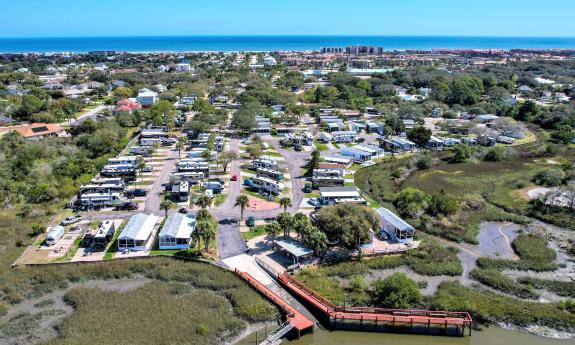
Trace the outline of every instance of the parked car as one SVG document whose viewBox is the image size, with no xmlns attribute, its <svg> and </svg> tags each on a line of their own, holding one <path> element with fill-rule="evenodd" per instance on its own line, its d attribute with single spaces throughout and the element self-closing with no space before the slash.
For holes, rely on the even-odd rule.
<svg viewBox="0 0 575 345">
<path fill-rule="evenodd" d="M 253 185 L 253 180 L 251 179 L 245 179 L 243 184 L 248 187 L 254 186 Z"/>
<path fill-rule="evenodd" d="M 299 144 L 295 145 L 294 146 L 294 150 L 298 152 L 304 151 L 303 150 L 303 149 L 301 145 Z"/>
<path fill-rule="evenodd" d="M 387 232 L 386 232 L 382 230 L 378 232 L 377 236 L 380 240 L 384 241 L 388 240 L 389 236 L 388 236 Z"/>
<path fill-rule="evenodd" d="M 312 183 L 308 182 L 307 181 L 303 189 L 304 193 L 311 193 L 312 191 Z"/>
<path fill-rule="evenodd" d="M 119 211 L 132 210 L 137 210 L 138 208 L 138 204 L 134 202 L 128 201 L 119 204 L 115 206 L 115 209 Z"/>
<path fill-rule="evenodd" d="M 135 189 L 126 191 L 126 195 L 128 198 L 141 197 L 147 196 L 148 192 L 147 190 L 137 188 L 139 189 Z"/>
<path fill-rule="evenodd" d="M 231 181 L 237 181 L 238 179 L 237 175 L 233 175 L 231 178 Z"/>
<path fill-rule="evenodd" d="M 66 217 L 60 224 L 60 225 L 65 226 L 73 224 L 78 222 L 81 221 L 81 217 L 79 216 L 69 216 L 71 217 Z"/>
<path fill-rule="evenodd" d="M 142 170 L 142 172 L 151 172 L 153 171 L 153 167 L 151 166 L 145 166 Z"/>
<path fill-rule="evenodd" d="M 308 201 L 309 204 L 313 206 L 320 206 L 320 202 L 318 198 L 309 198 Z"/>
<path fill-rule="evenodd" d="M 365 142 L 365 138 L 360 138 L 362 137 L 358 138 L 357 137 L 356 142 L 360 143 L 364 143 Z"/>
<path fill-rule="evenodd" d="M 187 214 L 188 213 L 188 209 L 186 207 L 183 207 L 179 208 L 178 212 L 183 214 Z"/>
<path fill-rule="evenodd" d="M 170 146 L 174 144 L 175 144 L 175 140 L 170 138 L 166 138 L 162 139 L 162 146 Z"/>
<path fill-rule="evenodd" d="M 255 218 L 253 216 L 249 216 L 246 220 L 246 225 L 249 227 L 251 227 L 255 225 Z"/>
</svg>

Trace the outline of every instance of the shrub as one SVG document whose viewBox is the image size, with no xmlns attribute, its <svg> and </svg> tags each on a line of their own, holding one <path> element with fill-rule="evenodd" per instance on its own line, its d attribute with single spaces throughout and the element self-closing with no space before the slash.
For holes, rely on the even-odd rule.
<svg viewBox="0 0 575 345">
<path fill-rule="evenodd" d="M 538 184 L 544 186 L 556 186 L 560 185 L 565 177 L 564 171 L 557 169 L 547 169 L 539 172 L 533 177 L 533 181 Z"/>
<path fill-rule="evenodd" d="M 556 259 L 556 252 L 547 246 L 548 242 L 542 237 L 532 234 L 520 234 L 512 243 L 513 249 L 522 260 L 530 260 L 540 262 L 550 262 Z"/>
<path fill-rule="evenodd" d="M 530 299 L 534 299 L 538 298 L 538 295 L 532 291 L 529 287 L 518 284 L 514 281 L 497 270 L 493 269 L 474 269 L 470 274 L 472 278 L 486 285 L 502 292 L 514 295 L 521 298 Z"/>
<path fill-rule="evenodd" d="M 372 299 L 375 306 L 382 307 L 400 309 L 410 308 L 415 306 L 421 300 L 421 296 L 417 282 L 407 277 L 404 273 L 398 272 L 382 280 L 378 280 L 373 283 Z"/>
</svg>

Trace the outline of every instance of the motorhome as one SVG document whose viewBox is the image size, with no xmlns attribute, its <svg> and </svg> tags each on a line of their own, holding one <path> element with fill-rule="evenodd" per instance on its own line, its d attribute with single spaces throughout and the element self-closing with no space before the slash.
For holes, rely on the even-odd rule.
<svg viewBox="0 0 575 345">
<path fill-rule="evenodd" d="M 130 164 L 110 164 L 104 166 L 101 171 L 101 176 L 110 177 L 136 177 L 136 169 L 134 165 Z"/>
<path fill-rule="evenodd" d="M 341 170 L 337 169 L 314 169 L 312 179 L 313 187 L 316 188 L 330 186 L 344 186 L 345 180 Z"/>
<path fill-rule="evenodd" d="M 176 173 L 172 173 L 169 178 L 169 182 L 172 184 L 178 183 L 184 181 L 185 181 L 192 184 L 197 184 L 197 183 L 205 178 L 205 176 L 203 172 L 178 172 Z"/>
<path fill-rule="evenodd" d="M 121 157 L 112 158 L 108 159 L 107 164 L 110 165 L 131 165 L 135 166 L 137 163 L 138 157 L 136 156 L 119 156 Z"/>
<path fill-rule="evenodd" d="M 110 183 L 112 184 L 90 184 L 81 186 L 78 193 L 79 196 L 86 194 L 100 194 L 119 193 L 123 192 L 125 185 L 116 184 Z"/>
<path fill-rule="evenodd" d="M 187 202 L 189 198 L 189 183 L 185 181 L 183 181 L 172 185 L 172 189 L 171 193 L 172 199 L 173 199 L 179 202 Z"/>
<path fill-rule="evenodd" d="M 135 155 L 140 155 L 146 157 L 150 156 L 152 154 L 152 150 L 151 147 L 147 146 L 135 146 L 130 148 L 130 154 Z"/>
<path fill-rule="evenodd" d="M 268 159 L 260 158 L 258 158 L 253 160 L 252 165 L 253 169 L 256 170 L 259 168 L 275 170 L 279 170 L 279 165 L 277 161 Z"/>
<path fill-rule="evenodd" d="M 106 194 L 94 193 L 89 194 L 84 194 L 79 198 L 79 202 L 81 206 L 88 208 L 98 208 L 112 206 L 112 205 L 121 201 L 120 193 L 112 193 Z"/>
<path fill-rule="evenodd" d="M 96 249 L 101 249 L 105 248 L 112 239 L 115 232 L 115 223 L 111 220 L 107 220 L 101 222 L 96 232 L 93 236 L 93 244 Z"/>
<path fill-rule="evenodd" d="M 253 183 L 252 188 L 257 189 L 261 194 L 262 192 L 276 195 L 280 194 L 284 190 L 285 186 L 283 183 L 275 181 L 269 178 L 261 177 L 255 177 L 252 179 Z"/>
<path fill-rule="evenodd" d="M 180 172 L 202 172 L 205 176 L 209 176 L 210 168 L 209 163 L 206 161 L 183 160 L 178 163 L 177 164 L 177 171 Z"/>
<path fill-rule="evenodd" d="M 270 178 L 274 180 L 279 181 L 283 180 L 285 178 L 283 173 L 282 172 L 270 169 L 262 168 L 258 168 L 257 171 L 257 176 L 260 177 L 265 177 Z"/>
<path fill-rule="evenodd" d="M 161 146 L 163 142 L 163 140 L 159 138 L 141 138 L 140 141 L 140 146 Z"/>
</svg>

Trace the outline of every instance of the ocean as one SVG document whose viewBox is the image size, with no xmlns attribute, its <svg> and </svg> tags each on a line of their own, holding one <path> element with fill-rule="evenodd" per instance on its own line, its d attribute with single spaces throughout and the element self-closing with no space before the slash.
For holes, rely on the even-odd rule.
<svg viewBox="0 0 575 345">
<path fill-rule="evenodd" d="M 386 50 L 419 49 L 432 49 L 436 48 L 453 49 L 473 48 L 478 49 L 502 49 L 525 48 L 550 49 L 557 48 L 570 48 L 575 49 L 575 37 L 480 37 L 428 36 L 171 36 L 167 37 L 79 37 L 57 38 L 0 38 L 0 53 L 46 52 L 83 52 L 101 50 L 109 50 L 133 52 L 157 52 L 161 51 L 180 52 L 205 51 L 221 51 L 225 52 L 238 51 L 318 50 L 322 47 L 341 47 L 353 45 L 361 45 L 382 46 Z"/>
</svg>

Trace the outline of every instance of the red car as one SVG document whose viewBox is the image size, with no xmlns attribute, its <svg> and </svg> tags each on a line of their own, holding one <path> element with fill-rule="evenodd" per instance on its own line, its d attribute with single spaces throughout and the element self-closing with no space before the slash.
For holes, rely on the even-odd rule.
<svg viewBox="0 0 575 345">
<path fill-rule="evenodd" d="M 234 174 L 231 178 L 231 181 L 237 181 L 238 179 L 239 178 L 235 175 Z"/>
</svg>

